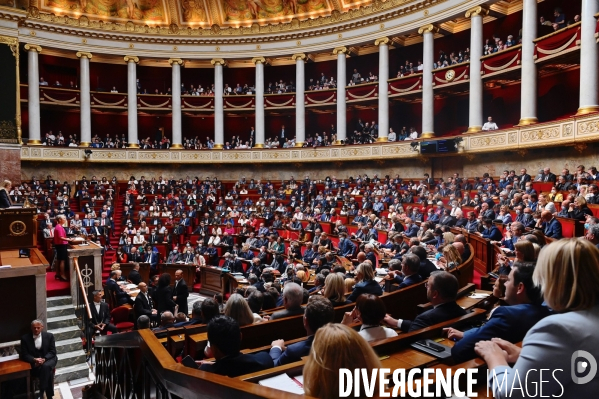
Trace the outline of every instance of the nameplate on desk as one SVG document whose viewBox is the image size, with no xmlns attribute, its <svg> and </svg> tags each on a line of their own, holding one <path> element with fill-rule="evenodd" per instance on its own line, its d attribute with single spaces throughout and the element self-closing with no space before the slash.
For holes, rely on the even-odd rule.
<svg viewBox="0 0 599 399">
<path fill-rule="evenodd" d="M 5 269 L 9 269 L 13 267 L 10 265 L 2 265 L 1 267 L 0 265 L 0 270 Z"/>
</svg>

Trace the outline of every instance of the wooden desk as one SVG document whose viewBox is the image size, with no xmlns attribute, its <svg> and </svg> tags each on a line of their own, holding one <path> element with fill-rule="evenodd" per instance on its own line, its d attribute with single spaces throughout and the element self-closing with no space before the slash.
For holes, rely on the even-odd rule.
<svg viewBox="0 0 599 399">
<path fill-rule="evenodd" d="M 201 285 L 200 294 L 211 296 L 213 296 L 216 294 L 222 294 L 224 299 L 225 295 L 225 285 L 222 277 L 221 276 L 222 272 L 221 268 L 212 267 L 208 266 L 200 266 L 200 277 Z"/>
<path fill-rule="evenodd" d="M 19 360 L 11 360 L 4 362 L 0 362 L 0 384 L 3 382 L 15 379 L 26 378 L 26 398 L 31 398 L 30 385 L 30 374 L 31 366 L 29 363 Z"/>
<path fill-rule="evenodd" d="M 35 247 L 37 244 L 37 208 L 10 207 L 5 209 L 0 209 L 0 237 L 3 237 L 0 241 L 0 249 L 27 248 Z"/>
</svg>

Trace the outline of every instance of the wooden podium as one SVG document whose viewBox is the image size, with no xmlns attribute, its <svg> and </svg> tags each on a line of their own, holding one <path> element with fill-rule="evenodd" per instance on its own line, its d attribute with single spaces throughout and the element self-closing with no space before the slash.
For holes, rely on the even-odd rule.
<svg viewBox="0 0 599 399">
<path fill-rule="evenodd" d="M 10 207 L 5 209 L 0 209 L 0 250 L 8 249 L 31 248 L 37 245 L 37 208 Z"/>
</svg>

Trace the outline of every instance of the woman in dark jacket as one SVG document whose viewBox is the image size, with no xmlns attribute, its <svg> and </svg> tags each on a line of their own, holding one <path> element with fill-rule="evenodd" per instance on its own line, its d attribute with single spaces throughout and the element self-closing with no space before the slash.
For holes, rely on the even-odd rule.
<svg viewBox="0 0 599 399">
<path fill-rule="evenodd" d="M 174 312 L 176 304 L 171 297 L 173 297 L 172 290 L 170 286 L 171 280 L 171 276 L 167 273 L 163 273 L 160 277 L 158 281 L 158 286 L 154 294 L 154 300 L 158 314 L 160 314 L 165 311 L 169 311 Z"/>
<path fill-rule="evenodd" d="M 374 278 L 374 272 L 372 267 L 370 263 L 365 262 L 360 264 L 356 269 L 356 281 L 359 281 L 354 287 L 353 291 L 347 299 L 347 303 L 351 303 L 355 302 L 358 297 L 362 294 L 371 294 L 379 296 L 383 294 L 383 290 L 379 284 Z"/>
</svg>

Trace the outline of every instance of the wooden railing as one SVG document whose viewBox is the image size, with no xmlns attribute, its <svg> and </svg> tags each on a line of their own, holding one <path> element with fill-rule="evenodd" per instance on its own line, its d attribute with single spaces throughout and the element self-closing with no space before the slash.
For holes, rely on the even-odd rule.
<svg viewBox="0 0 599 399">
<path fill-rule="evenodd" d="M 84 338 L 83 344 L 87 359 L 89 359 L 91 355 L 92 345 L 92 341 L 94 332 L 91 326 L 92 317 L 88 297 L 90 297 L 89 288 L 84 282 L 78 262 L 78 258 L 76 256 L 73 261 L 77 278 L 77 283 L 79 287 L 76 298 L 74 298 L 75 302 L 75 310 L 81 331 Z"/>
</svg>

